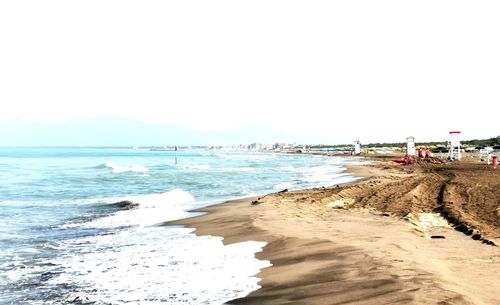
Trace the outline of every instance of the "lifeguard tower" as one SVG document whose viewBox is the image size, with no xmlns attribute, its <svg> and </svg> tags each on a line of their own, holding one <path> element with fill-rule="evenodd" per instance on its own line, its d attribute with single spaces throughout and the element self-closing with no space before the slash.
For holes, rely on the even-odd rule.
<svg viewBox="0 0 500 305">
<path fill-rule="evenodd" d="M 411 136 L 407 138 L 407 142 L 406 153 L 407 156 L 415 156 L 415 138 L 412 136 Z"/>
<path fill-rule="evenodd" d="M 353 155 L 359 155 L 361 152 L 361 145 L 360 141 L 356 140 L 354 143 L 354 146 Z"/>
<path fill-rule="evenodd" d="M 449 152 L 449 160 L 455 161 L 456 160 L 460 160 L 461 158 L 460 148 L 461 150 L 460 142 L 460 137 L 461 131 L 451 131 L 449 132 L 450 136 L 449 143 L 450 147 Z"/>
</svg>

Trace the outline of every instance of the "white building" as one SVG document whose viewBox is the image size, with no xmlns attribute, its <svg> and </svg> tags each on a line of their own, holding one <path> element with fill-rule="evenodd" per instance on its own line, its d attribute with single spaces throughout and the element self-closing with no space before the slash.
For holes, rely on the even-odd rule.
<svg viewBox="0 0 500 305">
<path fill-rule="evenodd" d="M 406 153 L 407 156 L 415 156 L 415 138 L 412 136 L 411 136 L 407 138 L 407 142 Z"/>
<path fill-rule="evenodd" d="M 359 142 L 358 140 L 354 142 L 354 147 L 353 154 L 355 155 L 359 155 L 361 152 L 361 145 L 360 140 Z"/>
<path fill-rule="evenodd" d="M 452 160 L 459 160 L 461 159 L 461 155 L 460 150 L 461 150 L 460 141 L 460 136 L 461 132 L 459 131 L 451 131 L 449 132 L 450 136 L 449 145 L 450 145 L 449 154 L 449 159 Z"/>
</svg>

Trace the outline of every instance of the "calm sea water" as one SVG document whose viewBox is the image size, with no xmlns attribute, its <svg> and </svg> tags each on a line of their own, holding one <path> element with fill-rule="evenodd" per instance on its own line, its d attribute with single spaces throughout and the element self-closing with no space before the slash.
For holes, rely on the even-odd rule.
<svg viewBox="0 0 500 305">
<path fill-rule="evenodd" d="M 259 287 L 254 276 L 262 268 L 269 266 L 269 262 L 256 260 L 253 255 L 262 249 L 265 243 L 252 241 L 224 246 L 220 237 L 196 237 L 191 229 L 158 225 L 166 221 L 192 216 L 189 210 L 230 199 L 287 189 L 296 189 L 347 182 L 356 179 L 342 172 L 349 159 L 304 155 L 223 152 L 219 151 L 178 151 L 175 164 L 174 152 L 124 149 L 42 148 L 0 148 L 0 304 L 222 304 L 232 299 L 244 296 Z M 127 208 L 116 203 L 127 199 L 139 205 Z"/>
</svg>

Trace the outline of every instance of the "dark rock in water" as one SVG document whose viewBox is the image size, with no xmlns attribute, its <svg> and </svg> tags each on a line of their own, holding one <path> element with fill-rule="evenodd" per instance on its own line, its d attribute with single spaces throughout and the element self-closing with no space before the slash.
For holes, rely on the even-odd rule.
<svg viewBox="0 0 500 305">
<path fill-rule="evenodd" d="M 439 235 L 432 235 L 431 238 L 434 239 L 445 239 L 445 236 Z"/>
<path fill-rule="evenodd" d="M 276 193 L 283 193 L 288 192 L 288 189 L 283 189 L 285 190 L 282 190 Z"/>
<path fill-rule="evenodd" d="M 128 200 L 124 200 L 124 201 L 117 202 L 113 204 L 112 205 L 118 208 L 125 209 L 125 210 L 137 208 L 140 205 L 137 203 L 135 203 Z"/>
</svg>

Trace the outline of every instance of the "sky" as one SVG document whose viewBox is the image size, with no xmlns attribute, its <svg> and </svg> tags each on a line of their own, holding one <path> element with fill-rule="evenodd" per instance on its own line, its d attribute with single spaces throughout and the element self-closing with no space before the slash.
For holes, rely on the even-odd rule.
<svg viewBox="0 0 500 305">
<path fill-rule="evenodd" d="M 500 1 L 258 1 L 48 1 L 0 1 L 0 145 L 168 145 L 174 142 L 194 145 L 221 144 L 228 145 L 252 142 L 347 143 L 357 140 L 364 142 L 403 142 L 407 136 L 415 136 L 417 141 L 446 140 L 450 130 L 461 130 L 465 139 L 499 136 L 500 89 Z"/>
</svg>

